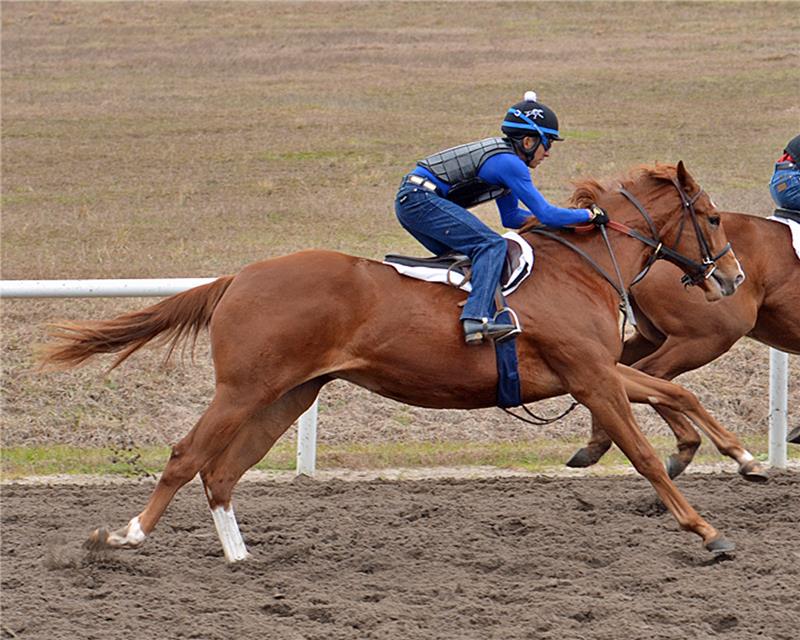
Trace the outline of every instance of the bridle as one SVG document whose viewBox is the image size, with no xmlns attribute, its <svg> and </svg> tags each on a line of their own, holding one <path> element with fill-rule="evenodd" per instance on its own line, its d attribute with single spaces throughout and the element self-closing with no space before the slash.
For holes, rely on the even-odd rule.
<svg viewBox="0 0 800 640">
<path fill-rule="evenodd" d="M 673 248 L 665 247 L 650 216 L 642 205 L 632 194 L 621 186 L 618 191 L 633 205 L 648 224 L 653 237 L 645 236 L 621 223 L 610 221 L 608 226 L 648 245 L 655 249 L 644 268 L 631 282 L 631 286 L 642 279 L 655 261 L 663 258 L 685 271 L 681 281 L 685 286 L 698 285 L 712 276 L 717 267 L 716 261 L 726 255 L 732 248 L 729 241 L 717 255 L 713 255 L 706 237 L 699 225 L 694 205 L 705 192 L 702 187 L 691 199 L 679 183 L 673 178 L 672 183 L 681 198 L 682 210 L 680 225 L 674 246 L 678 245 L 685 226 L 686 219 L 691 220 L 703 260 L 698 262 L 678 252 Z"/>
<path fill-rule="evenodd" d="M 610 220 L 606 226 L 611 229 L 638 240 L 654 249 L 641 272 L 633 279 L 628 287 L 624 285 L 618 265 L 604 226 L 600 228 L 616 272 L 616 281 L 590 256 L 576 245 L 547 227 L 533 227 L 530 232 L 540 234 L 564 244 L 580 255 L 602 276 L 615 288 L 623 303 L 623 311 L 635 325 L 626 290 L 641 280 L 657 260 L 664 259 L 676 265 L 685 272 L 681 280 L 685 286 L 698 285 L 712 276 L 716 268 L 716 262 L 732 249 L 729 241 L 717 255 L 712 254 L 706 237 L 699 225 L 694 203 L 706 192 L 701 188 L 691 199 L 677 180 L 672 179 L 672 183 L 680 196 L 682 208 L 682 215 L 680 225 L 674 246 L 678 246 L 687 218 L 691 221 L 698 241 L 702 262 L 689 258 L 672 247 L 665 246 L 651 216 L 637 198 L 623 187 L 619 187 L 618 192 L 629 200 L 646 222 L 652 235 L 648 236 L 618 221 Z M 592 226 L 576 227 L 577 232 L 593 230 Z"/>
</svg>

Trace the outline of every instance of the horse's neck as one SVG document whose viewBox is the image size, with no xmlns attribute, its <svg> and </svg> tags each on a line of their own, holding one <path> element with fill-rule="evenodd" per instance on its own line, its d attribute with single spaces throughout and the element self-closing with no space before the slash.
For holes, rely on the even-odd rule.
<svg viewBox="0 0 800 640">
<path fill-rule="evenodd" d="M 679 231 L 680 221 L 676 216 L 675 212 L 654 213 L 655 208 L 652 203 L 642 198 L 638 200 L 647 214 L 649 220 L 633 207 L 629 207 L 630 213 L 618 221 L 634 230 L 643 236 L 656 242 L 663 241 L 665 246 L 672 246 L 676 242 Z M 625 281 L 627 285 L 640 273 L 655 252 L 655 248 L 637 239 L 615 231 L 609 231 L 612 246 L 616 252 L 625 277 Z M 655 227 L 656 235 L 654 238 L 651 223 Z M 684 229 L 684 233 L 688 232 L 693 233 L 694 229 Z"/>
<path fill-rule="evenodd" d="M 603 281 L 607 275 L 616 287 L 621 285 L 628 290 L 632 281 L 643 269 L 654 250 L 646 244 L 609 227 L 607 234 L 613 255 L 609 251 L 600 231 L 596 230 L 584 235 L 564 235 L 565 239 L 575 245 L 605 272 L 605 276 L 581 256 L 581 260 L 587 271 Z M 546 252 L 558 253 L 572 250 L 554 242 L 537 245 L 536 251 L 538 256 L 546 260 Z M 651 235 L 650 230 L 644 231 L 639 224 L 637 231 L 648 237 Z M 615 260 L 623 281 L 620 283 L 614 263 Z M 532 234 L 532 241 L 536 243 L 537 234 Z M 558 263 L 558 257 L 554 256 L 554 261 Z"/>
</svg>

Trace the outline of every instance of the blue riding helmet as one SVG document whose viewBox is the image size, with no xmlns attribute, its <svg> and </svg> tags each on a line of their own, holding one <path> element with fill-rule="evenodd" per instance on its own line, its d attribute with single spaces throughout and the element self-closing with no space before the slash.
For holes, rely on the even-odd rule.
<svg viewBox="0 0 800 640">
<path fill-rule="evenodd" d="M 536 92 L 529 91 L 524 94 L 524 100 L 509 108 L 501 125 L 502 132 L 512 139 L 519 139 L 526 136 L 537 136 L 539 140 L 544 146 L 545 150 L 549 150 L 552 142 L 563 140 L 559 132 L 557 116 L 551 109 L 537 100 Z"/>
</svg>

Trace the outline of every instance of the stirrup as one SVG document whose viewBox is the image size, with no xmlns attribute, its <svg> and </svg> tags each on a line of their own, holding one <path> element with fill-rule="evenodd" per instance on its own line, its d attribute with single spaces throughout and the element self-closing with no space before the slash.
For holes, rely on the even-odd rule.
<svg viewBox="0 0 800 640">
<path fill-rule="evenodd" d="M 504 323 L 497 324 L 485 317 L 479 320 L 475 319 L 467 319 L 463 320 L 465 342 L 469 345 L 479 345 L 487 341 L 496 341 L 504 339 L 515 331 L 515 325 Z M 467 324 L 471 325 L 468 330 Z"/>
<path fill-rule="evenodd" d="M 512 338 L 522 332 L 518 317 L 515 311 L 511 308 L 507 306 L 503 306 L 493 315 L 493 322 L 497 322 L 499 316 L 504 312 L 508 312 L 511 317 L 515 329 L 502 337 L 495 340 L 497 342 L 503 342 Z"/>
</svg>

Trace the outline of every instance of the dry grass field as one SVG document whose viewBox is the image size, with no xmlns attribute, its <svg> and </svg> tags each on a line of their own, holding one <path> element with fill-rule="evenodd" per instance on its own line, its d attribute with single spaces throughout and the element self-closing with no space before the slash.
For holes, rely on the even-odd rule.
<svg viewBox="0 0 800 640">
<path fill-rule="evenodd" d="M 684 161 L 721 208 L 768 216 L 772 207 L 767 187 L 774 159 L 800 126 L 800 72 L 796 58 L 800 18 L 797 3 L 376 3 L 59 3 L 5 2 L 2 9 L 2 278 L 12 279 L 211 276 L 234 272 L 249 262 L 310 247 L 328 248 L 379 259 L 387 252 L 422 253 L 395 220 L 391 201 L 400 178 L 421 156 L 444 147 L 496 134 L 504 109 L 532 87 L 559 115 L 566 138 L 533 178 L 549 200 L 565 202 L 573 178 L 614 175 L 640 163 Z M 41 323 L 58 318 L 100 318 L 151 303 L 147 300 L 2 301 L 2 446 L 69 444 L 90 447 L 164 445 L 185 434 L 205 406 L 214 384 L 204 342 L 194 358 L 159 368 L 161 353 L 143 352 L 108 376 L 101 362 L 72 373 L 40 375 L 33 371 L 32 346 L 45 338 Z M 322 391 L 319 434 L 323 444 L 393 441 L 523 441 L 539 435 L 566 439 L 586 432 L 589 417 L 581 412 L 536 434 L 496 409 L 473 412 L 423 410 L 400 405 L 338 382 Z M 680 379 L 732 430 L 766 435 L 767 348 L 744 340 L 720 361 Z M 794 358 L 790 403 L 797 421 L 799 365 Z M 648 411 L 637 413 L 650 434 L 665 432 Z M 562 398 L 540 404 L 541 412 L 554 412 L 566 405 Z M 496 229 L 500 221 L 491 206 L 479 214 Z"/>
</svg>

